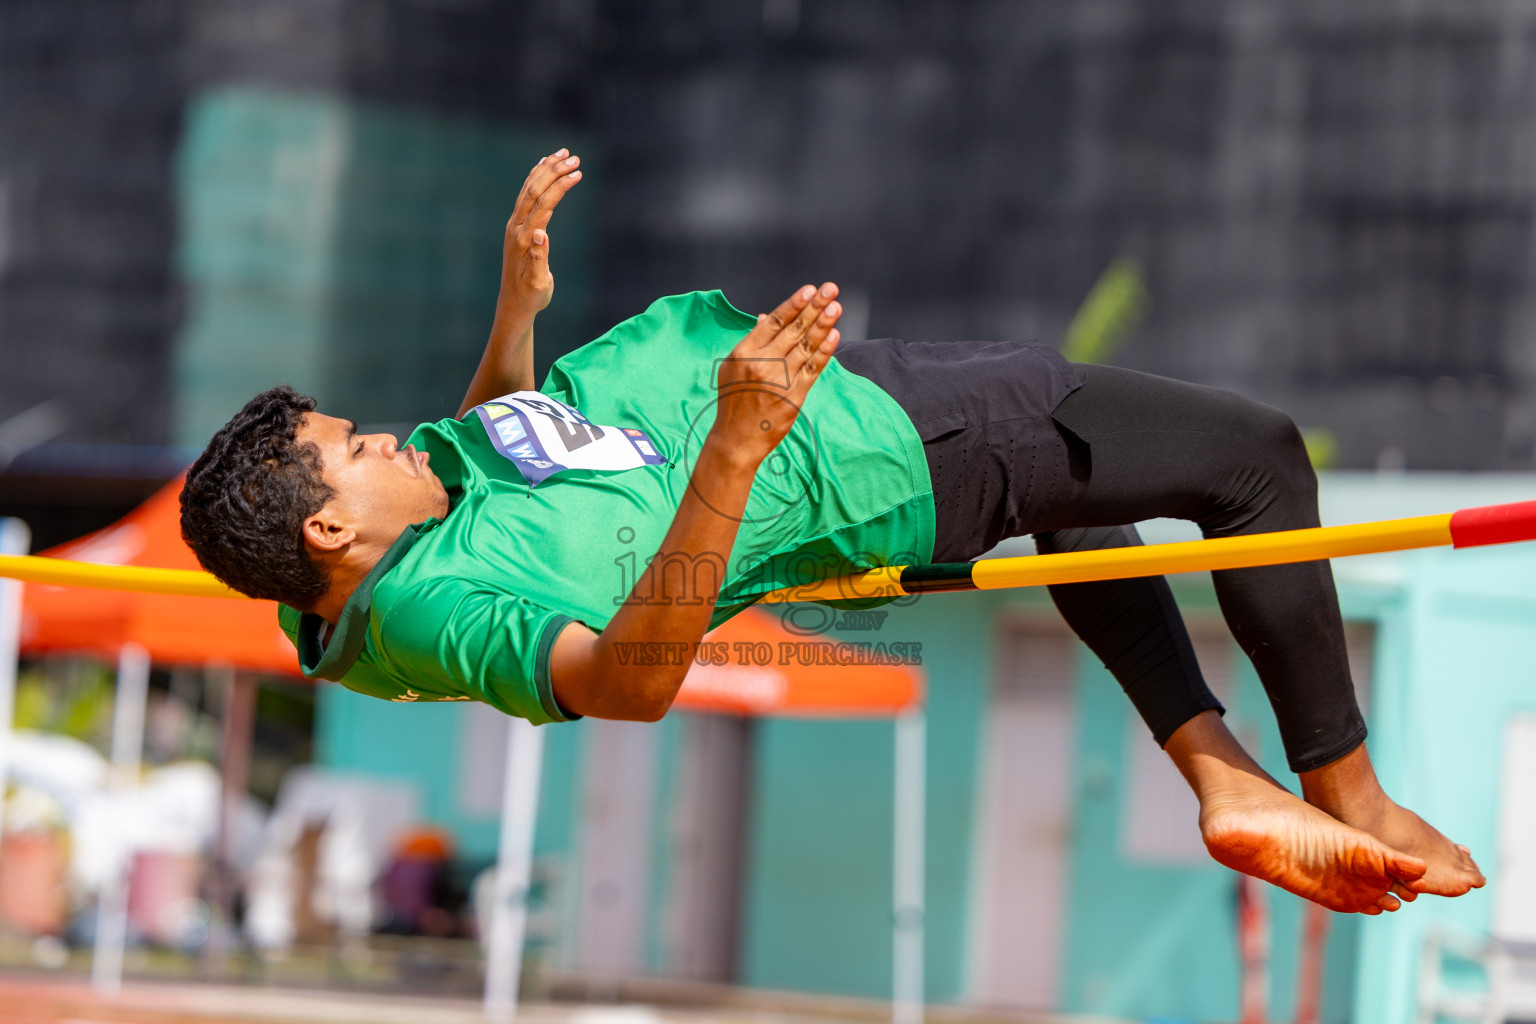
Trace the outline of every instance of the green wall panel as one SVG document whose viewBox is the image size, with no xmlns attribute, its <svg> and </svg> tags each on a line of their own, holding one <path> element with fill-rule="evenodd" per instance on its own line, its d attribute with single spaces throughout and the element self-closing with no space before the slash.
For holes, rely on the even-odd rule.
<svg viewBox="0 0 1536 1024">
<path fill-rule="evenodd" d="M 588 168 L 597 162 L 580 140 L 512 125 L 388 108 L 327 95 L 235 88 L 204 93 L 191 103 L 177 166 L 181 230 L 177 260 L 188 303 L 176 355 L 176 435 L 179 443 L 199 446 L 258 389 L 285 381 L 318 397 L 325 408 L 365 423 L 410 426 L 455 413 L 486 341 L 497 295 L 503 230 L 526 173 L 538 158 L 563 144 L 582 150 Z M 538 322 L 539 371 L 602 328 L 587 315 L 592 289 L 591 175 L 562 204 L 551 230 L 557 297 Z"/>
<path fill-rule="evenodd" d="M 1536 713 L 1536 674 L 1530 652 L 1536 648 L 1536 555 L 1531 545 L 1457 551 L 1427 551 L 1407 559 L 1406 602 L 1385 622 L 1387 661 L 1371 738 L 1374 763 L 1389 793 L 1457 841 L 1468 845 L 1489 879 L 1488 887 L 1456 899 L 1423 897 L 1405 911 L 1371 920 L 1363 928 L 1355 1020 L 1413 1020 L 1423 939 L 1435 927 L 1487 934 L 1501 886 L 1520 882 L 1498 878 L 1498 806 L 1506 728 L 1515 714 Z"/>
</svg>

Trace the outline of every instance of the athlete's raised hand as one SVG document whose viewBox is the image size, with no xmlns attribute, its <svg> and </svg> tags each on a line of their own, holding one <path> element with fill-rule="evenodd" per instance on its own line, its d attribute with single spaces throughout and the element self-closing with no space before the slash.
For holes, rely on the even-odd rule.
<svg viewBox="0 0 1536 1024">
<path fill-rule="evenodd" d="M 771 313 L 765 315 L 720 364 L 717 381 L 719 398 L 714 429 L 728 451 L 755 464 L 765 459 L 790 431 L 808 392 L 838 345 L 840 334 L 835 325 L 842 312 L 836 285 L 828 281 L 819 289 L 806 284 Z"/>
<path fill-rule="evenodd" d="M 554 210 L 564 195 L 580 180 L 579 159 L 563 148 L 539 161 L 530 172 L 520 192 L 513 212 L 506 226 L 504 237 L 502 277 L 498 312 L 531 317 L 548 306 L 553 294 L 554 281 L 548 265 L 549 249 L 548 225 Z"/>
<path fill-rule="evenodd" d="M 554 281 L 549 268 L 549 241 L 547 228 L 555 207 L 569 190 L 580 180 L 579 159 L 563 148 L 539 161 L 527 176 L 505 229 L 501 286 L 487 347 L 459 410 L 460 417 L 477 404 L 511 392 L 535 388 L 533 330 L 534 319 L 552 300 Z"/>
</svg>

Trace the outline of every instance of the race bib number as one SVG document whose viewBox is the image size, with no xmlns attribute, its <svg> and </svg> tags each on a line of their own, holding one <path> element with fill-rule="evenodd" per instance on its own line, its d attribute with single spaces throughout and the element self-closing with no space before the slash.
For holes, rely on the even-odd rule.
<svg viewBox="0 0 1536 1024">
<path fill-rule="evenodd" d="M 595 425 L 573 407 L 535 391 L 519 391 L 474 407 L 495 448 L 518 467 L 530 486 L 535 486 L 550 476 L 568 469 L 618 471 L 668 463 L 647 434 L 639 429 Z"/>
</svg>

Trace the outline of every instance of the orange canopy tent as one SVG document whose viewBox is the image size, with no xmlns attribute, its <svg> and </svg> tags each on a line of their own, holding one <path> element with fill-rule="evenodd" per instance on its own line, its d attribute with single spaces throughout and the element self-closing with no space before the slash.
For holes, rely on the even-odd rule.
<svg viewBox="0 0 1536 1024">
<path fill-rule="evenodd" d="M 153 662 L 176 664 L 225 663 L 239 668 L 299 675 L 296 652 L 278 625 L 276 603 L 28 584 L 25 589 L 20 638 L 22 652 L 32 654 L 56 651 L 91 652 L 114 658 L 128 643 L 143 647 Z M 178 477 L 121 520 L 94 533 L 43 552 L 46 556 L 102 564 L 166 568 L 200 569 L 195 557 L 180 536 L 178 497 L 182 482 Z"/>
<path fill-rule="evenodd" d="M 834 642 L 820 636 L 798 636 L 786 629 L 771 612 L 750 608 L 706 635 L 673 705 L 688 710 L 758 716 L 825 717 L 888 717 L 911 709 L 923 700 L 923 673 L 888 652 L 883 645 Z"/>
</svg>

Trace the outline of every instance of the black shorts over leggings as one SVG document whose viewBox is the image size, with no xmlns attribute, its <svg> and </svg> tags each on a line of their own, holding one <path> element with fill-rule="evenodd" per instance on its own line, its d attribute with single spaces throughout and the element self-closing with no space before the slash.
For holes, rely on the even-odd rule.
<svg viewBox="0 0 1536 1024">
<path fill-rule="evenodd" d="M 936 562 L 974 559 L 1006 537 L 1032 533 L 1042 553 L 1141 544 L 1133 523 L 1162 516 L 1194 521 L 1208 538 L 1318 526 L 1316 479 L 1293 421 L 1277 410 L 1228 392 L 1117 368 L 1068 364 L 1053 349 L 1019 343 L 916 344 L 883 339 L 843 344 L 836 356 L 847 369 L 873 380 L 903 406 L 922 437 L 935 491 Z M 1327 561 L 1218 571 L 1212 575 L 1222 612 L 1234 638 L 1251 660 L 1272 703 L 1292 771 L 1309 771 L 1342 757 L 1364 740 L 1365 728 L 1350 677 L 1339 606 Z M 1220 706 L 1202 679 L 1188 636 L 1166 583 L 1161 577 L 1061 585 L 1048 589 L 1067 622 L 1118 679 L 1160 744 L 1194 715 Z"/>
</svg>

